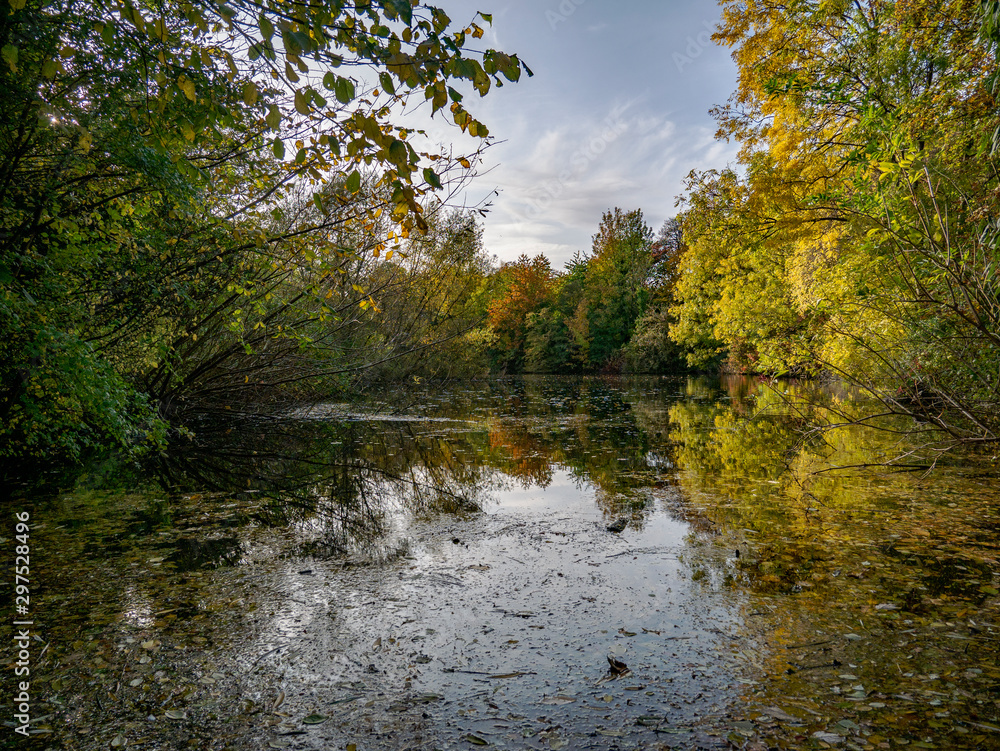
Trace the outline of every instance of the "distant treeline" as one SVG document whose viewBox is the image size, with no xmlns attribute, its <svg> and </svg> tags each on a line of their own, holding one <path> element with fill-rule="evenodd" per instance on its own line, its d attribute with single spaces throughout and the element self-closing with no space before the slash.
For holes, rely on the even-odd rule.
<svg viewBox="0 0 1000 751">
<path fill-rule="evenodd" d="M 489 308 L 494 366 L 548 372 L 612 368 L 658 371 L 679 365 L 781 375 L 833 376 L 878 397 L 887 412 L 909 414 L 961 443 L 992 443 L 1000 437 L 1000 119 L 997 54 L 1000 43 L 1000 3 L 957 0 L 786 3 L 769 0 L 725 0 L 716 41 L 733 48 L 739 72 L 739 86 L 727 104 L 715 110 L 720 135 L 740 144 L 738 163 L 730 169 L 690 173 L 678 216 L 654 241 L 637 212 L 606 214 L 590 255 L 571 264 L 564 275 L 551 275 L 543 259 L 523 259 L 500 270 L 504 295 Z"/>
<path fill-rule="evenodd" d="M 262 412 L 402 379 L 511 373 L 671 372 L 686 368 L 836 377 L 876 396 L 890 413 L 911 414 L 963 443 L 993 443 L 1000 435 L 1000 113 L 997 100 L 1000 3 L 957 0 L 778 2 L 771 0 L 725 0 L 717 41 L 734 49 L 739 88 L 716 113 L 721 135 L 742 146 L 732 169 L 690 173 L 678 215 L 654 234 L 639 211 L 608 210 L 588 249 L 557 273 L 541 255 L 495 266 L 483 246 L 480 214 L 447 209 L 447 191 L 472 174 L 478 153 L 423 153 L 412 130 L 391 121 L 397 105 L 412 93 L 483 146 L 490 131 L 467 111 L 465 101 L 530 72 L 515 56 L 479 47 L 489 15 L 457 28 L 442 10 L 404 0 L 297 5 L 291 14 L 242 0 L 216 5 L 105 0 L 56 8 L 38 0 L 11 0 L 0 26 L 0 459 L 81 457 L 94 447 L 158 450 L 207 412 Z M 349 76 L 365 66 L 369 81 Z"/>
</svg>

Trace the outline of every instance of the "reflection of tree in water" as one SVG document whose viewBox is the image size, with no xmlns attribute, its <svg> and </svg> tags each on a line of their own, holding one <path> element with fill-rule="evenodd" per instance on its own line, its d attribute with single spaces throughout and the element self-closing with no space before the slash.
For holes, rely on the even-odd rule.
<svg viewBox="0 0 1000 751">
<path fill-rule="evenodd" d="M 178 492 L 212 491 L 254 499 L 253 522 L 275 527 L 306 523 L 315 534 L 315 554 L 340 555 L 366 548 L 372 554 L 391 537 L 394 513 L 399 510 L 414 514 L 465 513 L 480 509 L 493 491 L 512 483 L 547 488 L 560 465 L 579 481 L 593 487 L 596 503 L 608 517 L 628 516 L 638 528 L 656 505 L 657 487 L 669 486 L 678 466 L 698 465 L 704 474 L 761 473 L 770 478 L 797 434 L 779 421 L 762 420 L 743 426 L 730 405 L 753 403 L 748 379 L 728 381 L 729 407 L 712 403 L 701 396 L 713 393 L 711 381 L 690 380 L 677 386 L 696 397 L 671 405 L 660 390 L 636 381 L 593 379 L 525 379 L 463 392 L 456 399 L 427 398 L 415 419 L 387 415 L 361 420 L 238 419 L 197 425 L 194 440 L 180 439 L 157 467 L 165 485 Z M 718 450 L 719 435 L 729 435 L 730 449 Z M 497 388 L 502 392 L 503 410 L 496 411 Z M 747 447 L 747 436 L 757 436 L 758 445 Z"/>
<path fill-rule="evenodd" d="M 378 423 L 354 421 L 263 420 L 257 419 L 200 425 L 194 440 L 179 439 L 168 454 L 158 460 L 157 469 L 163 483 L 176 493 L 210 491 L 254 502 L 245 506 L 252 522 L 270 527 L 303 526 L 312 532 L 311 554 L 333 556 L 362 551 L 382 556 L 391 531 L 393 510 L 401 508 L 417 513 L 479 509 L 484 482 L 474 463 L 464 462 L 455 447 L 437 437 L 417 434 L 408 423 Z"/>
<path fill-rule="evenodd" d="M 871 467 L 907 450 L 892 433 L 847 427 L 821 436 L 805 434 L 804 428 L 815 421 L 814 411 L 821 402 L 813 385 L 782 384 L 780 394 L 762 384 L 753 392 L 743 392 L 741 399 L 755 402 L 754 419 L 745 419 L 739 404 L 698 399 L 675 402 L 669 408 L 678 480 L 686 496 L 721 529 L 737 539 L 749 530 L 753 553 L 739 562 L 748 584 L 764 592 L 799 593 L 830 586 L 847 561 L 862 550 L 874 548 L 882 557 L 897 548 L 885 541 L 904 540 L 919 544 L 899 547 L 910 552 L 907 560 L 922 564 L 882 582 L 904 593 L 914 586 L 930 592 L 941 589 L 942 573 L 964 565 L 974 583 L 983 578 L 981 567 L 950 552 L 918 553 L 930 539 L 968 539 L 970 532 L 956 529 L 971 522 L 969 515 L 941 512 L 939 490 L 921 504 L 914 500 L 925 495 L 920 476 L 886 467 L 877 472 Z M 963 480 L 942 470 L 934 484 L 956 483 L 961 489 Z M 804 391 L 804 404 L 793 402 Z M 974 585 L 957 586 L 964 591 Z"/>
</svg>

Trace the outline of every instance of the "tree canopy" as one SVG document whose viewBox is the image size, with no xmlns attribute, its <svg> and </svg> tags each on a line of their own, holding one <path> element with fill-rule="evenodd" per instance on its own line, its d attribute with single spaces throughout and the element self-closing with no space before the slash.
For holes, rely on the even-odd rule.
<svg viewBox="0 0 1000 751">
<path fill-rule="evenodd" d="M 159 440 L 176 405 L 198 393 L 210 373 L 265 365 L 296 368 L 298 377 L 352 367 L 346 363 L 316 365 L 316 357 L 336 355 L 330 328 L 344 332 L 360 310 L 376 308 L 362 278 L 351 278 L 364 255 L 390 261 L 416 233 L 430 231 L 426 208 L 431 193 L 470 173 L 490 131 L 466 109 L 466 98 L 531 73 L 517 57 L 497 50 L 471 51 L 492 19 L 482 14 L 457 27 L 442 9 L 405 0 L 374 2 L 39 2 L 12 0 L 0 21 L 0 157 L 0 364 L 1 456 L 41 454 L 53 449 L 75 455 L 101 440 L 130 444 Z M 422 149 L 419 134 L 399 119 L 405 107 L 425 102 L 472 139 L 466 156 Z"/>
</svg>

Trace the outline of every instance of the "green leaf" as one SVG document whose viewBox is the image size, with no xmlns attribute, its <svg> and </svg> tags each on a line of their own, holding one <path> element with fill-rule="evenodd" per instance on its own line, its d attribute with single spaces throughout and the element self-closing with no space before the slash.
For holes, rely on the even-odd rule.
<svg viewBox="0 0 1000 751">
<path fill-rule="evenodd" d="M 412 6 L 409 0 L 389 0 L 387 4 L 389 6 L 397 13 L 402 22 L 409 26 L 412 22 Z"/>
<path fill-rule="evenodd" d="M 462 102 L 463 97 L 460 93 L 451 87 L 448 87 L 448 94 L 452 101 L 457 102 Z"/>
<path fill-rule="evenodd" d="M 279 109 L 275 105 L 271 104 L 269 107 L 268 113 L 265 120 L 269 128 L 275 130 L 279 127 L 281 119 L 281 114 Z"/>
<path fill-rule="evenodd" d="M 264 40 L 269 41 L 274 33 L 274 29 L 273 25 L 267 16 L 262 12 L 259 16 L 258 25 Z"/>
<path fill-rule="evenodd" d="M 356 169 L 346 180 L 345 186 L 350 193 L 356 193 L 360 190 L 361 184 L 361 175 Z"/>
<path fill-rule="evenodd" d="M 392 77 L 388 73 L 383 71 L 379 75 L 380 82 L 384 90 L 390 94 L 395 94 L 395 86 Z"/>
<path fill-rule="evenodd" d="M 295 40 L 295 44 L 301 51 L 301 53 L 307 53 L 313 51 L 314 44 L 308 33 L 303 31 L 295 31 L 291 33 L 291 37 Z"/>
<path fill-rule="evenodd" d="M 439 177 L 431 168 L 425 168 L 423 171 L 423 176 L 426 182 L 436 189 L 440 189 L 443 187 Z"/>
<path fill-rule="evenodd" d="M 285 148 L 283 142 L 280 138 L 275 138 L 272 144 L 272 149 L 274 154 L 276 158 L 280 159 L 284 159 L 285 153 Z"/>
<path fill-rule="evenodd" d="M 355 97 L 355 87 L 353 82 L 349 79 L 340 77 L 336 82 L 335 93 L 337 100 L 343 104 L 349 104 Z"/>
<path fill-rule="evenodd" d="M 18 49 L 15 45 L 7 44 L 0 49 L 0 55 L 10 68 L 12 73 L 17 73 Z"/>
<path fill-rule="evenodd" d="M 294 105 L 296 110 L 302 115 L 308 115 L 310 111 L 307 94 L 302 90 L 296 90 L 294 97 Z"/>
<path fill-rule="evenodd" d="M 479 16 L 486 22 L 490 24 L 492 24 L 492 14 L 490 14 L 479 12 Z"/>
<path fill-rule="evenodd" d="M 389 160 L 399 166 L 407 165 L 409 161 L 409 151 L 403 141 L 399 140 L 394 140 L 391 144 L 388 151 Z"/>
<path fill-rule="evenodd" d="M 258 91 L 254 81 L 248 81 L 244 84 L 243 91 L 243 100 L 247 106 L 254 106 L 258 97 Z"/>
<path fill-rule="evenodd" d="M 334 91 L 336 87 L 337 80 L 337 76 L 331 72 L 326 72 L 323 78 L 323 84 L 326 89 L 330 91 Z"/>
</svg>

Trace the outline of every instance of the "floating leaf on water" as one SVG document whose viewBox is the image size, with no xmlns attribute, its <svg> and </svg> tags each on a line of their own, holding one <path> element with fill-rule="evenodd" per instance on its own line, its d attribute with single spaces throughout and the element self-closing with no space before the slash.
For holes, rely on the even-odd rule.
<svg viewBox="0 0 1000 751">
<path fill-rule="evenodd" d="M 812 734 L 812 737 L 832 745 L 837 745 L 844 742 L 844 738 L 840 735 L 836 733 L 817 731 Z"/>
<path fill-rule="evenodd" d="M 789 722 L 795 722 L 799 719 L 778 707 L 774 706 L 769 706 L 762 708 L 762 711 L 774 719 Z"/>
<path fill-rule="evenodd" d="M 487 741 L 480 737 L 470 734 L 466 735 L 463 739 L 474 745 L 484 746 L 489 745 L 488 741 Z"/>
<path fill-rule="evenodd" d="M 135 687 L 139 686 L 143 684 L 143 679 L 141 678 L 137 678 L 132 680 L 129 684 L 131 687 Z"/>
<path fill-rule="evenodd" d="M 574 697 L 562 695 L 557 695 L 543 698 L 540 703 L 546 705 L 562 705 L 572 703 L 576 701 Z"/>
<path fill-rule="evenodd" d="M 326 721 L 327 717 L 318 713 L 314 713 L 309 715 L 303 719 L 303 723 L 309 725 L 320 724 Z"/>
<path fill-rule="evenodd" d="M 112 740 L 110 745 L 114 748 L 118 748 L 123 747 L 127 744 L 127 740 L 124 736 L 120 735 L 116 735 Z"/>
<path fill-rule="evenodd" d="M 169 719 L 179 720 L 182 719 L 186 719 L 187 716 L 185 710 L 174 709 L 170 709 L 165 712 L 165 716 Z"/>
</svg>

